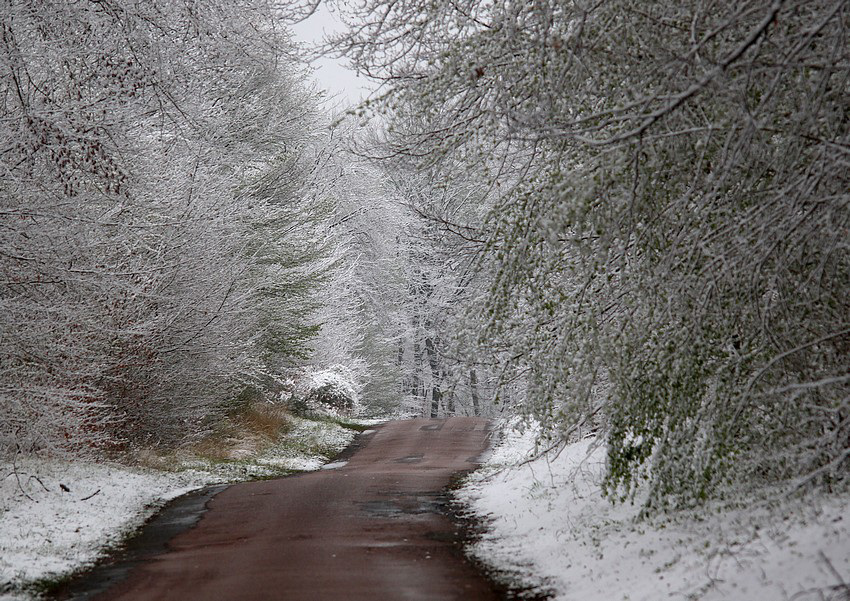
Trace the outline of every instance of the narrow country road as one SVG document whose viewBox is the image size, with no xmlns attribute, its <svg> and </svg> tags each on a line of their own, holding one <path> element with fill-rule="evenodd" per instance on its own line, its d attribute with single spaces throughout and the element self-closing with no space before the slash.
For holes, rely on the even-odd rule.
<svg viewBox="0 0 850 601">
<path fill-rule="evenodd" d="M 361 448 L 341 467 L 281 479 L 244 483 L 229 487 L 210 501 L 208 510 L 195 528 L 177 535 L 170 543 L 168 552 L 138 564 L 125 579 L 95 599 L 146 600 L 349 600 L 487 600 L 499 598 L 488 581 L 460 556 L 453 542 L 456 526 L 440 511 L 446 501 L 443 494 L 455 474 L 474 468 L 476 459 L 488 445 L 488 423 L 485 419 L 460 417 L 443 420 L 412 420 L 391 422 L 362 437 Z"/>
</svg>

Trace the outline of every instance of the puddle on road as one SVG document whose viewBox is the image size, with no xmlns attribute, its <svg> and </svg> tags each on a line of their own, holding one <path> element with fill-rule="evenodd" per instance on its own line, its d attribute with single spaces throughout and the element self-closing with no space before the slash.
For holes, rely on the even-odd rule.
<svg viewBox="0 0 850 601">
<path fill-rule="evenodd" d="M 393 460 L 397 463 L 404 463 L 409 464 L 418 463 L 422 461 L 424 457 L 423 453 L 416 455 L 411 455 Z"/>
<path fill-rule="evenodd" d="M 428 514 L 444 514 L 448 503 L 447 499 L 443 493 L 414 493 L 406 494 L 390 493 L 390 498 L 363 502 L 358 504 L 361 510 L 373 517 L 384 518 L 397 518 L 405 516 Z"/>
<path fill-rule="evenodd" d="M 422 431 L 437 431 L 441 430 L 444 424 L 443 423 L 439 423 L 437 424 L 425 425 L 418 428 Z"/>
<path fill-rule="evenodd" d="M 392 518 L 398 517 L 406 513 L 397 504 L 391 501 L 369 501 L 358 504 L 362 511 L 373 517 Z"/>
</svg>

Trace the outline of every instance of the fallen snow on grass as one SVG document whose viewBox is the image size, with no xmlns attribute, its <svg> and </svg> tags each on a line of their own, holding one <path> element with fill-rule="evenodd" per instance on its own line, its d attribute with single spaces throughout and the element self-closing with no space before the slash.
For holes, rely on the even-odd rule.
<svg viewBox="0 0 850 601">
<path fill-rule="evenodd" d="M 317 470 L 350 444 L 357 432 L 328 419 L 309 419 L 293 416 L 289 418 L 291 428 L 286 433 L 281 435 L 275 444 L 267 445 L 259 451 L 250 439 L 230 450 L 227 460 L 215 460 L 186 451 L 158 459 L 149 459 L 150 464 L 182 470 L 194 470 L 204 474 L 207 483 L 225 483 L 251 479 L 277 477 L 293 472 Z"/>
<path fill-rule="evenodd" d="M 613 505 L 601 495 L 600 484 L 604 468 L 604 449 L 590 438 L 568 446 L 557 457 L 553 455 L 516 466 L 533 451 L 534 432 L 508 432 L 484 465 L 458 493 L 459 500 L 490 525 L 487 532 L 470 551 L 481 560 L 536 592 L 551 592 L 555 599 L 589 601 L 656 601 L 663 599 L 712 601 L 736 599 L 813 601 L 850 600 L 850 497 L 809 496 L 804 499 L 751 503 L 741 500 L 735 505 L 712 506 L 697 512 L 681 512 L 638 521 L 639 502 Z"/>
<path fill-rule="evenodd" d="M 28 583 L 51 578 L 67 573 L 94 561 L 106 546 L 115 544 L 141 524 L 166 501 L 200 486 L 201 482 L 193 474 L 173 474 L 106 464 L 81 463 L 55 460 L 43 461 L 21 460 L 15 467 L 8 463 L 0 464 L 4 478 L 0 484 L 0 592 L 9 593 Z"/>
<path fill-rule="evenodd" d="M 284 443 L 271 449 L 258 458 L 258 462 L 291 470 L 305 471 L 318 469 L 350 444 L 357 433 L 353 430 L 340 425 L 331 421 L 313 420 L 301 418 L 293 418 L 293 428 L 284 436 Z"/>
</svg>

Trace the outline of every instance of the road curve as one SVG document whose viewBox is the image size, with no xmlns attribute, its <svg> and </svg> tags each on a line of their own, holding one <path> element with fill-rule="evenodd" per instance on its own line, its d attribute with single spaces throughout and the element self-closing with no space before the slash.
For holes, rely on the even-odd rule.
<svg viewBox="0 0 850 601">
<path fill-rule="evenodd" d="M 169 551 L 135 567 L 126 579 L 95 598 L 101 600 L 266 600 L 323 601 L 396 600 L 425 601 L 499 599 L 488 581 L 459 555 L 453 541 L 456 527 L 441 511 L 445 502 L 444 491 L 455 474 L 472 469 L 488 443 L 488 422 L 480 418 L 455 417 L 443 420 L 414 419 L 387 423 L 372 434 L 361 434 L 362 445 L 344 466 L 282 479 L 244 483 L 229 487 L 209 501 L 209 509 L 195 528 L 178 535 L 169 543 Z"/>
</svg>

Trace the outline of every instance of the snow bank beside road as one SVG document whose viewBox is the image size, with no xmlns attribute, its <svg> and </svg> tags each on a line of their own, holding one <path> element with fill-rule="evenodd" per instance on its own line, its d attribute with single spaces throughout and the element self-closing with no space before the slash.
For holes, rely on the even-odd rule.
<svg viewBox="0 0 850 601">
<path fill-rule="evenodd" d="M 165 502 L 200 486 L 202 481 L 188 473 L 175 474 L 104 464 L 80 463 L 54 460 L 50 461 L 25 460 L 15 465 L 0 464 L 4 478 L 0 484 L 0 593 L 12 591 L 22 583 L 27 583 L 69 572 L 96 559 L 104 547 L 118 543 L 128 533 L 140 525 Z"/>
<path fill-rule="evenodd" d="M 489 523 L 488 532 L 470 549 L 476 557 L 540 591 L 551 591 L 559 601 L 657 601 L 661 599 L 684 599 L 706 601 L 741 599 L 813 601 L 847 599 L 850 591 L 850 497 L 813 497 L 781 503 L 748 505 L 742 500 L 737 507 L 710 507 L 698 512 L 682 512 L 637 522 L 638 504 L 613 505 L 601 495 L 600 484 L 604 468 L 604 449 L 588 439 L 569 446 L 557 456 L 545 457 L 514 468 L 520 457 L 529 455 L 534 443 L 533 433 L 508 433 L 481 470 L 473 474 L 457 496 L 475 514 Z"/>
</svg>

